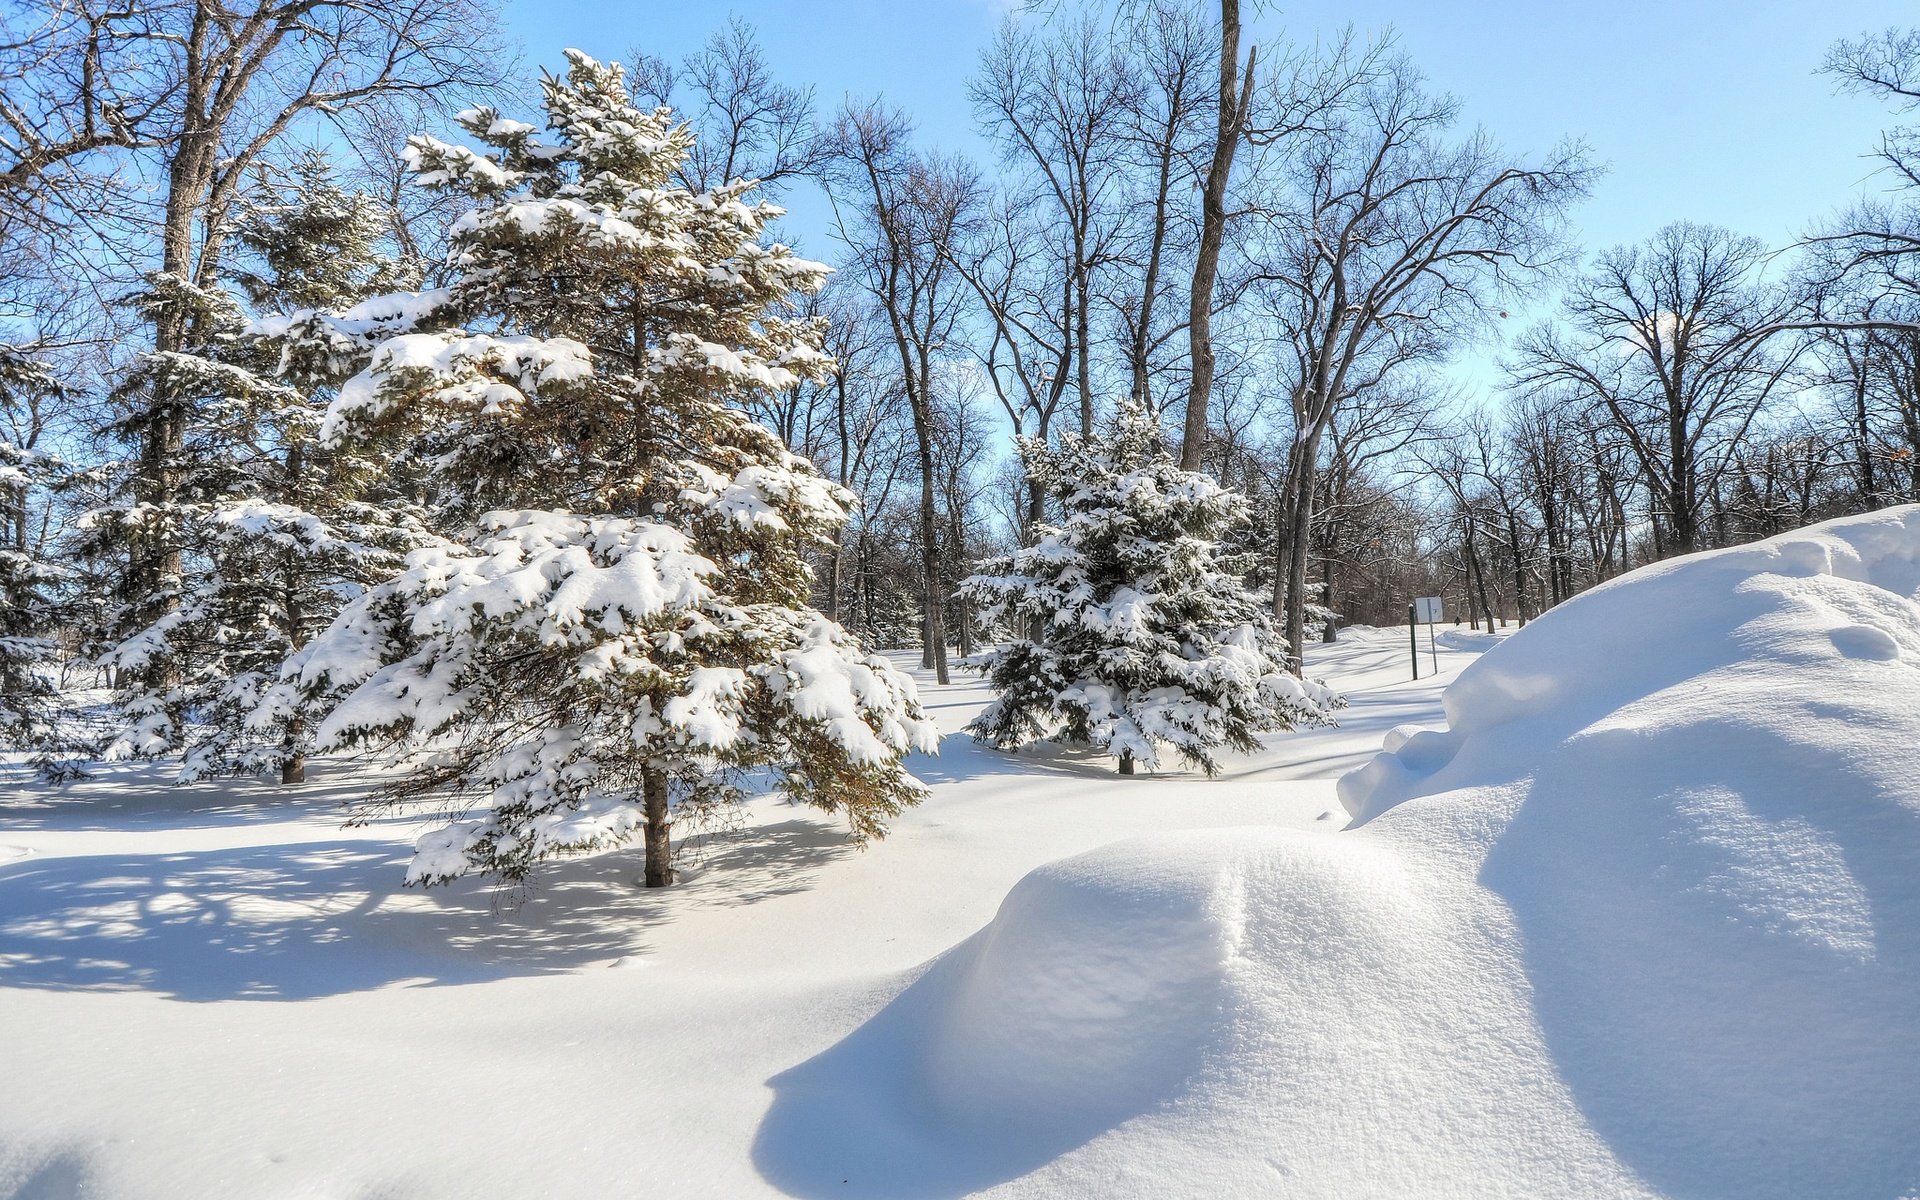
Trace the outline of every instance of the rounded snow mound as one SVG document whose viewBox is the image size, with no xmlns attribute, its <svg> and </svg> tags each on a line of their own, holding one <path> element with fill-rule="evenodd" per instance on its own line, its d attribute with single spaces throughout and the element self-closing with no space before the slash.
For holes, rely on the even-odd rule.
<svg viewBox="0 0 1920 1200">
<path fill-rule="evenodd" d="M 1243 827 L 1129 840 L 1035 870 L 1015 886 L 988 927 L 944 956 L 853 1037 L 773 1081 L 778 1096 L 756 1143 L 756 1163 L 774 1183 L 800 1196 L 946 1197 L 1007 1186 L 1014 1195 L 1267 1195 L 1290 1179 L 1308 1194 L 1429 1196 L 1434 1178 L 1470 1180 L 1477 1196 L 1491 1179 L 1574 1194 L 1634 1195 L 1631 1179 L 1609 1162 L 1562 1091 L 1533 1068 L 1544 1051 L 1525 1036 L 1524 982 L 1508 964 L 1462 951 L 1479 916 L 1461 890 L 1374 838 Z M 1557 1161 L 1515 1155 L 1510 1139 L 1518 1132 L 1556 1142 Z"/>
<path fill-rule="evenodd" d="M 1687 1196 L 1910 1196 L 1920 1187 L 1920 507 L 1906 506 L 1644 568 L 1560 606 L 1474 663 L 1444 695 L 1445 730 L 1395 730 L 1381 755 L 1340 782 L 1341 800 L 1372 836 L 1446 852 L 1507 910 L 1554 1068 L 1618 1158 L 1659 1190 Z"/>
<path fill-rule="evenodd" d="M 1906 1197 L 1920 1193 L 1920 508 L 1902 508 L 1643 569 L 1561 606 L 1486 653 L 1445 694 L 1446 729 L 1394 731 L 1380 756 L 1340 784 L 1360 827 L 1337 834 L 1230 829 L 1127 842 L 1043 868 L 1019 883 L 986 929 L 942 958 L 852 1039 L 781 1077 L 756 1155 L 770 1179 L 801 1195 L 948 1196 L 1004 1185 L 1007 1194 L 1466 1196 Z"/>
</svg>

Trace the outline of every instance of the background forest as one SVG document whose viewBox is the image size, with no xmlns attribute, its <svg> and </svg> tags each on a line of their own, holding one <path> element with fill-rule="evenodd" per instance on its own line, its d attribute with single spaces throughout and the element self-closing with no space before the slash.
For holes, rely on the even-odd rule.
<svg viewBox="0 0 1920 1200">
<path fill-rule="evenodd" d="M 801 248 L 835 269 L 796 309 L 834 363 L 746 393 L 752 417 L 857 499 L 844 530 L 812 547 L 813 605 L 875 648 L 917 647 L 933 672 L 1006 636 L 963 581 L 1062 515 L 1040 480 L 1026 477 L 1014 440 L 1104 435 L 1125 406 L 1152 414 L 1179 463 L 1244 496 L 1246 517 L 1223 535 L 1295 649 L 1344 625 L 1398 622 L 1411 595 L 1439 594 L 1467 621 L 1519 621 L 1636 565 L 1920 497 L 1920 215 L 1915 134 L 1896 122 L 1920 94 L 1920 33 L 1887 29 L 1808 51 L 1834 88 L 1879 97 L 1889 113 L 1872 201 L 1807 218 L 1807 237 L 1783 247 L 1710 224 L 1678 220 L 1636 245 L 1580 246 L 1568 222 L 1602 169 L 1578 139 L 1527 153 L 1470 124 L 1388 33 L 1293 39 L 1235 3 L 1140 2 L 1025 7 L 1008 16 L 973 66 L 966 101 L 993 155 L 975 162 L 918 138 L 913 113 L 775 74 L 754 27 L 720 18 L 706 45 L 680 59 L 587 47 L 625 62 L 637 104 L 668 106 L 693 139 L 670 184 L 698 194 L 754 180 L 753 199 L 807 206 L 818 235 Z M 531 111 L 535 78 L 482 0 L 417 0 L 371 7 L 339 0 L 182 1 L 117 8 L 60 0 L 0 9 L 0 728 L 15 745 L 130 756 L 182 755 L 187 775 L 288 767 L 280 755 L 188 730 L 268 702 L 282 663 L 399 561 L 436 519 L 431 462 L 322 438 L 321 417 L 360 361 L 291 353 L 288 322 L 395 292 L 429 295 L 459 279 L 462 195 L 421 186 L 417 133 L 516 137 L 471 115 Z M 1493 387 L 1458 365 L 1473 355 L 1498 365 Z M 472 152 L 442 142 L 456 175 Z"/>
</svg>

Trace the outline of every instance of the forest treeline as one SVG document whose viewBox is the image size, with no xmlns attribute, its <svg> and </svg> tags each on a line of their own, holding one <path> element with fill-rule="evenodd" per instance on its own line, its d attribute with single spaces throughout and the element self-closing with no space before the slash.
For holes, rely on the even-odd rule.
<svg viewBox="0 0 1920 1200">
<path fill-rule="evenodd" d="M 733 22 L 682 60 L 631 51 L 622 85 L 688 135 L 660 187 L 813 207 L 832 237 L 801 249 L 835 268 L 823 287 L 794 293 L 787 318 L 817 332 L 821 369 L 777 362 L 738 403 L 851 501 L 846 526 L 809 544 L 814 607 L 874 647 L 918 647 L 933 672 L 1005 636 L 964 585 L 980 563 L 1016 553 L 1060 503 L 1013 447 L 1105 435 L 1124 410 L 1151 414 L 1176 461 L 1244 498 L 1246 517 L 1222 534 L 1293 649 L 1343 623 L 1395 623 L 1412 595 L 1440 594 L 1471 620 L 1522 620 L 1636 565 L 1920 497 L 1920 135 L 1894 123 L 1880 145 L 1885 199 L 1807 218 L 1807 238 L 1784 248 L 1711 224 L 1678 219 L 1633 246 L 1582 247 L 1569 231 L 1597 171 L 1579 139 L 1522 153 L 1476 127 L 1387 34 L 1305 39 L 1243 25 L 1237 0 L 1124 0 L 1034 8 L 1006 21 L 981 53 L 964 98 L 993 154 L 975 162 L 927 144 L 910 114 L 877 100 L 824 101 L 811 81 L 778 77 L 752 28 Z M 95 753 L 204 756 L 205 772 L 287 768 L 286 756 L 194 742 L 184 730 L 229 706 L 289 746 L 302 718 L 291 704 L 265 719 L 285 661 L 399 565 L 435 522 L 480 517 L 436 496 L 460 444 L 345 443 L 322 425 L 378 327 L 421 315 L 364 308 L 385 295 L 432 296 L 473 284 L 473 203 L 521 203 L 479 141 L 511 163 L 535 86 L 484 0 L 162 0 L 107 7 L 85 0 L 10 0 L 0 14 L 0 723 L 24 744 L 36 705 L 93 688 Z M 1836 88 L 1884 97 L 1892 122 L 1920 97 L 1920 34 L 1893 29 L 1837 43 L 1821 62 Z M 1449 370 L 1499 331 L 1499 387 L 1472 395 Z M 466 328 L 496 334 L 538 296 L 504 290 Z M 345 312 L 363 323 L 320 330 L 315 314 Z M 551 203 L 556 185 L 530 184 L 525 203 Z"/>
</svg>

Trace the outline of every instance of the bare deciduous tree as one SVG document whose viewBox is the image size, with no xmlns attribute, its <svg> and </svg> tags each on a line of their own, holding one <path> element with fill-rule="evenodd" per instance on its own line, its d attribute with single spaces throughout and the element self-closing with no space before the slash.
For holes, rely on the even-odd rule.
<svg viewBox="0 0 1920 1200">
<path fill-rule="evenodd" d="M 1558 385 L 1599 406 L 1631 449 L 1641 475 L 1657 502 L 1656 532 L 1662 553 L 1687 553 L 1703 546 L 1705 505 L 1749 428 L 1798 355 L 1754 334 L 1781 321 L 1794 302 L 1787 291 L 1757 282 L 1766 250 L 1758 241 L 1712 226 L 1676 222 L 1642 245 L 1611 249 L 1568 289 L 1563 322 L 1529 331 L 1517 349 L 1516 378 L 1520 386 Z"/>
<path fill-rule="evenodd" d="M 938 464 L 935 449 L 941 367 L 952 357 L 946 346 L 957 325 L 966 286 L 945 248 L 956 244 L 980 201 L 974 174 L 963 163 L 916 153 L 910 144 L 910 127 L 903 117 L 876 104 L 860 106 L 849 103 L 836 121 L 827 178 L 838 234 L 854 256 L 850 265 L 879 306 L 899 360 L 901 382 L 913 417 L 921 484 L 918 530 L 920 542 L 924 664 L 941 684 L 948 682 Z"/>
<path fill-rule="evenodd" d="M 1563 147 L 1538 165 L 1521 165 L 1477 132 L 1455 142 L 1446 139 L 1458 111 L 1453 99 L 1428 93 L 1415 70 L 1383 41 L 1362 48 L 1347 40 L 1317 69 L 1294 72 L 1290 79 L 1307 94 L 1283 99 L 1276 107 L 1313 116 L 1292 126 L 1287 139 L 1288 170 L 1260 198 L 1251 221 L 1242 286 L 1250 290 L 1274 324 L 1290 368 L 1293 440 L 1279 520 L 1288 545 L 1287 634 L 1297 649 L 1304 635 L 1307 566 L 1322 438 L 1341 406 L 1415 362 L 1440 358 L 1480 320 L 1495 297 L 1526 287 L 1560 255 L 1558 228 L 1565 206 L 1583 192 L 1588 173 L 1578 147 Z"/>
<path fill-rule="evenodd" d="M 1197 176 L 1203 111 L 1212 95 L 1208 79 L 1218 48 L 1192 6 L 1161 0 L 1137 12 L 1127 34 L 1136 46 L 1132 103 L 1123 118 L 1123 138 L 1127 152 L 1126 210 L 1118 254 L 1126 271 L 1107 288 L 1124 338 L 1130 400 L 1158 411 L 1151 389 L 1158 357 L 1186 330 L 1185 313 L 1170 324 L 1164 320 L 1161 302 L 1177 303 L 1176 273 L 1169 269 L 1178 254 L 1197 252 L 1198 231 L 1180 197 Z"/>
<path fill-rule="evenodd" d="M 1137 89 L 1131 64 L 1088 13 L 1046 28 L 1008 19 L 987 50 L 969 90 L 977 116 L 1019 178 L 1017 186 L 1030 196 L 1023 208 L 1039 217 L 1034 230 L 1045 253 L 1056 253 L 1064 268 L 1058 325 L 1068 334 L 1060 372 L 1073 372 L 1082 436 L 1093 432 L 1095 401 L 1092 353 L 1097 274 L 1114 256 L 1123 163 L 1116 154 Z"/>
<path fill-rule="evenodd" d="M 634 62 L 635 94 L 657 104 L 676 107 L 676 116 L 689 122 L 699 136 L 691 155 L 677 173 L 678 182 L 691 190 L 702 191 L 742 178 L 758 181 L 763 192 L 775 196 L 787 185 L 816 171 L 831 146 L 816 127 L 813 89 L 785 84 L 775 79 L 752 27 L 736 17 L 676 66 L 659 57 L 636 51 L 628 57 Z"/>
</svg>

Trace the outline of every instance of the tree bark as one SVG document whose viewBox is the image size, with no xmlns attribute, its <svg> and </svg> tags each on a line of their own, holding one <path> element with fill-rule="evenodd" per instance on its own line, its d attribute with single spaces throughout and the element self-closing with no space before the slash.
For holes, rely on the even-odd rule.
<svg viewBox="0 0 1920 1200">
<path fill-rule="evenodd" d="M 1290 516 L 1290 535 L 1286 632 L 1292 673 L 1299 677 L 1303 672 L 1305 605 L 1312 520 L 1312 482 L 1309 478 L 1297 489 L 1292 499 L 1293 510 Z"/>
<path fill-rule="evenodd" d="M 1323 562 L 1323 571 L 1324 591 L 1323 602 L 1329 610 L 1334 606 L 1333 599 L 1335 595 L 1335 568 L 1333 556 L 1330 552 Z M 1336 642 L 1336 620 L 1330 617 L 1325 622 L 1322 632 L 1322 640 L 1324 644 L 1332 644 Z"/>
<path fill-rule="evenodd" d="M 1215 371 L 1215 359 L 1211 336 L 1211 308 L 1227 218 L 1226 197 L 1233 160 L 1243 133 L 1254 75 L 1254 57 L 1250 53 L 1244 79 L 1239 78 L 1239 43 L 1241 28 L 1238 0 L 1221 0 L 1221 39 L 1220 76 L 1215 143 L 1204 186 L 1201 231 L 1195 260 L 1189 304 L 1190 377 L 1181 451 L 1182 470 L 1199 471 L 1207 428 L 1207 413 Z"/>
<path fill-rule="evenodd" d="M 1318 432 L 1315 428 L 1306 439 L 1296 438 L 1289 452 L 1288 472 L 1282 514 L 1287 542 L 1286 573 L 1285 630 L 1292 672 L 1301 676 L 1305 636 L 1305 600 L 1313 523 L 1314 491 L 1317 478 Z"/>
<path fill-rule="evenodd" d="M 1166 141 L 1158 162 L 1149 253 L 1141 283 L 1141 299 L 1135 324 L 1129 340 L 1128 353 L 1131 377 L 1130 398 L 1135 405 L 1145 407 L 1150 403 L 1149 360 L 1152 316 L 1157 296 L 1168 221 L 1168 208 L 1172 185 L 1172 170 L 1175 157 L 1173 145 L 1177 137 L 1177 115 L 1170 115 L 1165 137 Z"/>
<path fill-rule="evenodd" d="M 919 521 L 922 546 L 923 620 L 923 665 L 934 671 L 938 684 L 949 684 L 942 578 L 939 517 L 937 509 L 935 464 L 927 421 L 916 421 L 918 451 L 922 475 Z"/>
<path fill-rule="evenodd" d="M 1879 490 L 1878 482 L 1875 478 L 1872 451 L 1873 442 L 1867 400 L 1869 377 L 1866 369 L 1856 368 L 1852 386 L 1854 432 L 1857 444 L 1857 467 L 1862 495 L 1869 505 L 1875 503 Z"/>
<path fill-rule="evenodd" d="M 1473 585 L 1477 587 L 1479 603 L 1486 620 L 1486 631 L 1490 634 L 1495 633 L 1495 617 L 1493 607 L 1489 599 L 1484 566 L 1481 562 L 1472 523 L 1468 522 L 1466 548 Z"/>
<path fill-rule="evenodd" d="M 671 863 L 671 851 L 669 809 L 669 786 L 666 772 L 648 766 L 642 770 L 642 786 L 645 821 L 645 845 L 644 884 L 648 889 L 670 886 L 674 879 Z"/>
</svg>

